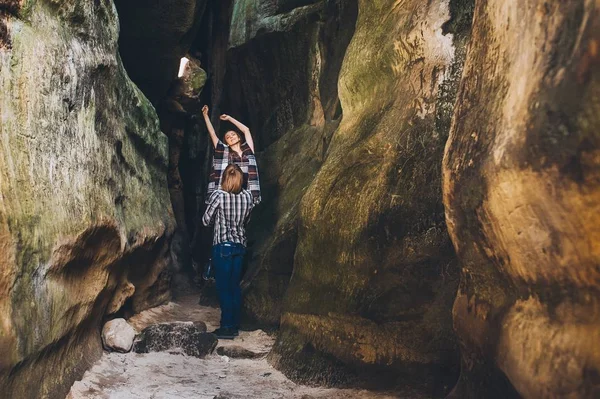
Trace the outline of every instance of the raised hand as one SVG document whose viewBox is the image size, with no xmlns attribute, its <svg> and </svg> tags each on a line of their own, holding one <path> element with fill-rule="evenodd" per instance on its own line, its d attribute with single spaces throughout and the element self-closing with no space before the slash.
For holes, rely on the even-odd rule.
<svg viewBox="0 0 600 399">
<path fill-rule="evenodd" d="M 220 119 L 226 121 L 230 120 L 230 116 L 226 114 L 222 114 L 220 117 Z"/>
<path fill-rule="evenodd" d="M 209 113 L 209 109 L 207 105 L 202 106 L 202 112 L 206 125 L 208 131 L 212 142 L 215 149 L 218 142 L 218 139 L 215 131 L 208 114 Z"/>
</svg>

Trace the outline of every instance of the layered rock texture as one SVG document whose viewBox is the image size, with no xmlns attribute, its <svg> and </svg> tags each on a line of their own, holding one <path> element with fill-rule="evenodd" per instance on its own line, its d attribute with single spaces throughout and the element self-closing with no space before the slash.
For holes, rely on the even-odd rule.
<svg viewBox="0 0 600 399">
<path fill-rule="evenodd" d="M 268 2 L 260 2 L 256 10 L 243 2 L 236 3 L 230 35 L 231 48 L 228 53 L 228 70 L 225 81 L 222 108 L 246 121 L 255 135 L 259 158 L 263 204 L 253 213 L 249 236 L 251 241 L 249 269 L 244 283 L 246 308 L 250 317 L 277 326 L 281 315 L 283 299 L 293 270 L 301 199 L 323 163 L 332 134 L 339 124 L 341 116 L 337 87 L 337 81 L 345 51 L 352 37 L 358 9 L 355 1 L 332 1 L 303 7 L 280 10 Z M 240 14 L 245 12 L 249 22 L 243 25 Z M 265 30 L 266 34 L 256 34 Z"/>
<path fill-rule="evenodd" d="M 101 354 L 100 328 L 103 315 L 118 312 L 124 306 L 135 312 L 169 299 L 168 244 L 174 225 L 166 183 L 167 141 L 159 130 L 156 113 L 148 101 L 127 77 L 117 52 L 118 22 L 113 2 L 55 1 L 0 1 L 0 141 L 0 390 L 7 398 L 64 397 L 72 382 Z"/>
<path fill-rule="evenodd" d="M 529 1 L 524 2 L 478 1 L 473 28 L 473 34 L 444 161 L 444 199 L 449 230 L 462 263 L 461 282 L 453 311 L 454 323 L 462 348 L 462 375 L 453 397 L 508 397 L 520 395 L 529 398 L 555 397 L 590 398 L 600 396 L 600 268 L 600 151 L 600 1 L 555 2 Z"/>
<path fill-rule="evenodd" d="M 342 364 L 357 374 L 368 372 L 371 383 L 383 375 L 412 374 L 413 383 L 422 382 L 438 389 L 452 383 L 456 356 L 448 304 L 456 289 L 456 265 L 444 222 L 439 168 L 449 120 L 444 111 L 454 100 L 443 91 L 453 84 L 453 69 L 460 66 L 452 36 L 443 34 L 442 26 L 450 17 L 449 2 L 391 1 L 360 1 L 356 30 L 344 59 L 338 85 L 343 117 L 328 146 L 323 164 L 301 200 L 298 242 L 294 257 L 294 272 L 285 298 L 280 335 L 272 361 L 291 373 L 327 382 L 352 381 L 353 377 L 338 374 Z"/>
<path fill-rule="evenodd" d="M 253 213 L 249 228 L 249 257 L 243 284 L 246 318 L 281 328 L 269 361 L 295 380 L 332 384 L 383 386 L 397 384 L 418 386 L 430 397 L 485 398 L 596 397 L 600 395 L 600 229 L 600 134 L 600 1 L 557 2 L 501 0 L 185 0 L 157 2 L 52 0 L 0 1 L 0 354 L 0 391 L 10 397 L 59 397 L 101 352 L 100 327 L 103 320 L 148 307 L 168 299 L 173 264 L 185 263 L 193 244 L 197 261 L 202 258 L 204 233 L 195 224 L 202 207 L 211 144 L 190 115 L 208 102 L 216 127 L 222 111 L 249 125 L 255 138 L 264 201 Z M 181 345 L 200 355 L 214 351 L 215 338 L 190 325 L 185 346 L 165 327 L 156 347 L 166 351 Z M 180 60 L 190 50 L 194 59 L 179 91 L 169 93 Z M 231 347 L 236 356 L 255 356 Z M 149 99 L 160 109 L 161 124 Z M 180 228 L 170 248 L 175 224 Z M 119 38 L 117 8 L 123 33 Z"/>
<path fill-rule="evenodd" d="M 190 245 L 197 211 L 197 190 L 203 192 L 202 166 L 207 157 L 205 135 L 199 136 L 191 117 L 200 113 L 201 106 L 197 97 L 201 92 L 206 80 L 206 74 L 197 59 L 187 52 L 197 35 L 207 6 L 207 0 L 137 1 L 115 0 L 121 26 L 119 41 L 119 50 L 128 73 L 132 80 L 156 107 L 159 115 L 161 131 L 169 137 L 169 164 L 167 177 L 172 206 L 177 224 L 171 252 L 176 270 L 175 283 L 179 288 L 187 284 L 185 273 L 192 269 Z M 177 79 L 180 62 L 185 55 L 190 60 L 181 79 Z M 201 55 L 195 50 L 194 55 Z"/>
<path fill-rule="evenodd" d="M 354 383 L 365 377 L 374 383 L 386 378 L 394 381 L 402 373 L 412 375 L 411 380 L 441 393 L 452 385 L 458 372 L 458 354 L 452 331 L 451 308 L 458 281 L 458 269 L 444 221 L 441 187 L 441 163 L 470 26 L 471 3 L 389 1 L 239 2 L 233 7 L 227 66 L 221 108 L 249 123 L 261 152 L 259 159 L 264 202 L 253 214 L 250 233 L 252 259 L 244 282 L 246 312 L 259 321 L 280 324 L 281 332 L 270 361 L 294 378 L 325 383 Z"/>
<path fill-rule="evenodd" d="M 598 393 L 598 288 L 595 217 L 598 205 L 597 138 L 598 3 L 593 1 L 564 4 L 531 1 L 524 3 L 449 1 L 320 1 L 292 2 L 286 1 L 235 2 L 232 12 L 226 77 L 219 106 L 247 121 L 257 136 L 265 203 L 255 211 L 250 232 L 252 257 L 244 283 L 247 315 L 282 327 L 271 361 L 296 379 L 326 382 L 349 382 L 360 369 L 397 376 L 415 371 L 426 385 L 444 392 L 455 374 L 456 361 L 448 301 L 454 301 L 453 322 L 462 350 L 461 378 L 454 397 L 595 397 Z M 446 150 L 444 191 L 446 215 L 441 200 L 442 153 L 453 117 L 452 136 Z M 457 266 L 443 220 L 449 223 L 452 241 L 462 264 Z M 455 301 L 453 296 L 459 268 L 462 282 Z M 464 76 L 461 71 L 468 43 L 471 47 Z"/>
</svg>

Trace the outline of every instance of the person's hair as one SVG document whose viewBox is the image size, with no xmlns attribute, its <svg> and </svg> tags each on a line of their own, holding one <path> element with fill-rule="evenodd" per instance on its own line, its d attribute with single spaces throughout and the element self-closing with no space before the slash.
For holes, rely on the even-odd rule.
<svg viewBox="0 0 600 399">
<path fill-rule="evenodd" d="M 243 140 L 242 139 L 242 134 L 236 130 L 230 129 L 231 130 L 227 130 L 223 136 L 224 137 L 227 133 L 232 132 L 236 134 L 237 135 L 240 142 L 240 144 Z"/>
<path fill-rule="evenodd" d="M 243 173 L 240 167 L 234 164 L 229 164 L 226 168 L 223 173 L 223 177 L 221 186 L 222 190 L 231 193 L 235 194 L 239 194 L 242 190 L 243 180 Z"/>
</svg>

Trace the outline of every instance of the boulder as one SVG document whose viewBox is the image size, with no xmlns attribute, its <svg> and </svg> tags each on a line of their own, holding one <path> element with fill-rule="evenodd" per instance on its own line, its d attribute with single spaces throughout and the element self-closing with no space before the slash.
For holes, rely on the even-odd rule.
<svg viewBox="0 0 600 399">
<path fill-rule="evenodd" d="M 165 351 L 180 352 L 186 355 L 202 358 L 213 352 L 217 345 L 218 339 L 214 334 L 206 333 L 206 327 L 198 324 L 182 322 L 175 322 L 152 325 L 144 329 L 134 344 L 133 351 L 137 353 L 144 353 Z"/>
<path fill-rule="evenodd" d="M 103 327 L 102 332 L 102 339 L 104 347 L 107 349 L 125 353 L 131 350 L 137 331 L 124 319 L 119 318 L 108 321 Z"/>
</svg>

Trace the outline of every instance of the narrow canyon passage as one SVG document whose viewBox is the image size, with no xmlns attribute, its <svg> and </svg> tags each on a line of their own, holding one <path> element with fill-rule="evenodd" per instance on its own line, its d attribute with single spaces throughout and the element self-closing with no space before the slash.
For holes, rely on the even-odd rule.
<svg viewBox="0 0 600 399">
<path fill-rule="evenodd" d="M 600 0 L 140 0 L 0 0 L 0 396 L 10 398 L 248 397 L 299 398 L 600 398 L 600 82 Z M 240 332 L 232 341 L 218 340 L 213 332 L 219 325 L 215 284 L 201 277 L 212 257 L 213 228 L 202 223 L 211 184 L 223 182 L 212 163 L 221 156 L 229 162 L 246 162 L 247 188 L 261 186 L 245 229 Z M 246 143 L 241 155 L 223 136 L 233 128 Z M 209 125 L 226 145 L 214 144 Z"/>
</svg>

